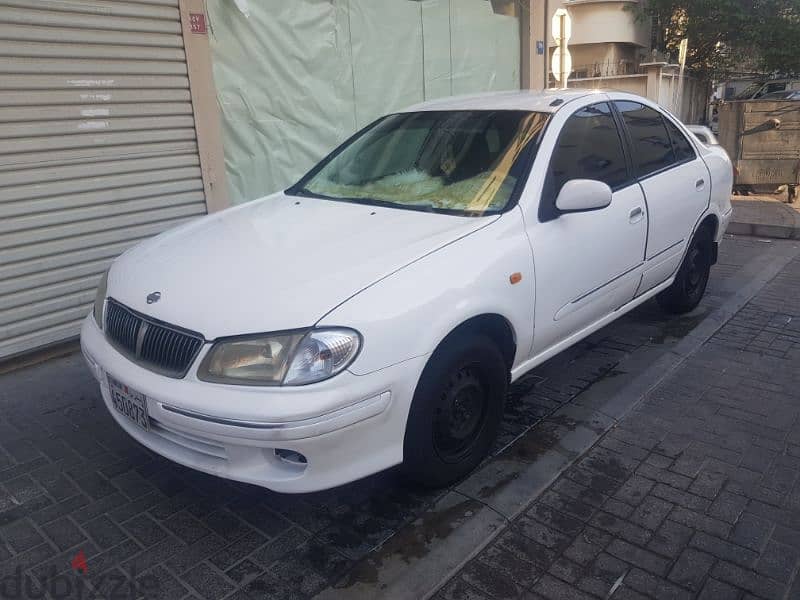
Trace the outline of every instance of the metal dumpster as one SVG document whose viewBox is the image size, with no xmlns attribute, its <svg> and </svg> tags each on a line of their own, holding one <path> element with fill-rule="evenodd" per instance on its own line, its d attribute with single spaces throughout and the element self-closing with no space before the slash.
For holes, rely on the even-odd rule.
<svg viewBox="0 0 800 600">
<path fill-rule="evenodd" d="M 719 141 L 731 157 L 736 171 L 735 176 L 734 191 L 746 193 L 762 188 L 776 188 L 783 185 L 788 185 L 790 203 L 797 195 L 797 187 L 800 182 L 800 101 L 770 100 L 723 101 L 719 107 Z"/>
</svg>

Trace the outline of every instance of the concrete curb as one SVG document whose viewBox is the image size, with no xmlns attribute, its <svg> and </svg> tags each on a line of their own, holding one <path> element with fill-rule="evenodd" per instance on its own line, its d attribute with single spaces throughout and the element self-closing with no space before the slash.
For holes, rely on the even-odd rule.
<svg viewBox="0 0 800 600">
<path fill-rule="evenodd" d="M 31 352 L 27 352 L 4 359 L 0 362 L 0 376 L 11 372 L 29 367 L 60 357 L 75 353 L 80 351 L 80 340 L 76 337 L 70 339 L 45 346 Z"/>
<path fill-rule="evenodd" d="M 728 234 L 783 239 L 800 239 L 800 211 L 791 205 L 773 199 L 754 196 L 745 200 L 740 197 L 732 198 L 733 215 L 726 231 Z"/>
<path fill-rule="evenodd" d="M 741 222 L 732 222 L 729 223 L 726 233 L 736 235 L 740 235 L 767 238 L 790 239 L 800 239 L 800 228 L 784 225 L 771 225 Z"/>
<path fill-rule="evenodd" d="M 658 385 L 706 342 L 793 259 L 800 254 L 800 245 L 778 256 L 770 252 L 760 255 L 743 267 L 729 284 L 733 294 L 669 351 L 657 358 L 644 352 L 630 355 L 617 366 L 620 372 L 645 364 L 650 365 L 637 376 L 622 382 L 619 377 L 600 381 L 520 437 L 414 521 L 402 529 L 381 547 L 360 561 L 346 579 L 315 596 L 322 600 L 340 600 L 358 598 L 383 598 L 417 600 L 430 597 L 466 563 L 482 550 L 543 491 Z"/>
</svg>

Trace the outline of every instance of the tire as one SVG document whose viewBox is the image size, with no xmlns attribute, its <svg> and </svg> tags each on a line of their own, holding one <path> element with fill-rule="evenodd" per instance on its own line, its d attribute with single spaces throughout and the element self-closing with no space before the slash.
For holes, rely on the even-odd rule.
<svg viewBox="0 0 800 600">
<path fill-rule="evenodd" d="M 495 440 L 501 419 L 508 382 L 508 369 L 500 350 L 487 336 L 465 332 L 450 335 L 434 353 L 422 373 L 414 395 L 405 432 L 403 471 L 407 478 L 426 487 L 443 487 L 459 481 L 476 467 L 487 454 Z"/>
<path fill-rule="evenodd" d="M 691 311 L 699 304 L 705 292 L 709 277 L 713 253 L 713 244 L 712 233 L 708 227 L 703 227 L 694 235 L 673 283 L 656 297 L 658 303 L 665 312 L 673 314 L 683 314 Z"/>
</svg>

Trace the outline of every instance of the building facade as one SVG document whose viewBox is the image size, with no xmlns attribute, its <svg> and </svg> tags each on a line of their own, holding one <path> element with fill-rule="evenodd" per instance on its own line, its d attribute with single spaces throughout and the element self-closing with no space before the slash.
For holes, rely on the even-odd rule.
<svg viewBox="0 0 800 600">
<path fill-rule="evenodd" d="M 565 8 L 570 15 L 572 23 L 572 33 L 569 44 L 573 68 L 572 77 L 578 79 L 597 77 L 610 77 L 635 74 L 641 62 L 646 62 L 650 50 L 651 40 L 651 29 L 648 23 L 637 19 L 633 8 L 639 3 L 635 0 L 550 0 L 549 5 L 551 17 L 558 8 Z M 556 47 L 551 37 L 550 49 Z"/>
<path fill-rule="evenodd" d="M 701 82 L 682 72 L 679 65 L 672 64 L 663 56 L 659 56 L 652 50 L 653 28 L 648 20 L 637 17 L 638 0 L 546 0 L 546 12 L 552 17 L 556 10 L 564 7 L 570 16 L 572 26 L 569 48 L 572 59 L 572 70 L 568 83 L 569 87 L 616 89 L 648 97 L 674 113 L 685 122 L 696 123 L 707 119 L 709 89 Z M 557 83 L 551 74 L 548 78 L 548 85 L 553 86 Z M 555 42 L 550 34 L 550 50 L 555 49 Z"/>
<path fill-rule="evenodd" d="M 345 139 L 378 116 L 424 100 L 457 94 L 549 86 L 550 19 L 557 8 L 566 7 L 572 17 L 573 75 L 569 86 L 622 88 L 641 93 L 667 105 L 687 90 L 666 64 L 643 70 L 643 57 L 648 55 L 648 28 L 635 20 L 628 0 L 130 0 L 10 0 L 0 5 L 0 361 L 52 344 L 74 339 L 93 301 L 96 284 L 113 259 L 135 243 L 198 216 L 283 189 Z"/>
<path fill-rule="evenodd" d="M 205 102 L 207 89 L 186 60 L 191 45 L 195 52 L 195 67 L 202 63 L 203 39 L 192 37 L 188 11 L 193 2 L 180 6 L 177 0 L 153 0 L 143 3 L 28 0 L 0 5 L 0 359 L 74 337 L 93 300 L 97 283 L 112 259 L 134 243 L 227 203 L 213 155 L 202 148 L 214 142 L 214 115 Z M 207 117 L 201 126 L 195 116 L 204 109 Z"/>
<path fill-rule="evenodd" d="M 211 211 L 265 195 L 286 186 L 350 134 L 379 115 L 425 99 L 470 92 L 519 88 L 521 81 L 520 4 L 519 0 L 202 0 L 11 0 L 0 5 L 0 361 L 75 337 L 92 304 L 97 283 L 112 260 L 136 242 Z"/>
<path fill-rule="evenodd" d="M 431 98 L 475 92 L 520 88 L 520 3 L 515 0 L 354 0 L 342 1 L 220 0 L 209 3 L 213 68 L 218 100 L 222 111 L 227 172 L 232 202 L 245 202 L 288 186 L 349 135 L 384 114 Z"/>
</svg>

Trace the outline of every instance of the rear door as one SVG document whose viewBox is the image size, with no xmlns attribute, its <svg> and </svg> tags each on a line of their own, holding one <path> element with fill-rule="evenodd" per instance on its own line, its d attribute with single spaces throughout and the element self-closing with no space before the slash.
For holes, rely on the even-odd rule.
<svg viewBox="0 0 800 600">
<path fill-rule="evenodd" d="M 637 294 L 643 293 L 666 280 L 676 271 L 695 226 L 708 205 L 711 185 L 709 173 L 705 164 L 695 151 L 693 145 L 669 117 L 654 109 L 637 102 L 624 100 L 615 103 L 629 137 L 635 171 L 645 195 L 648 215 L 648 231 L 643 278 Z"/>
</svg>

